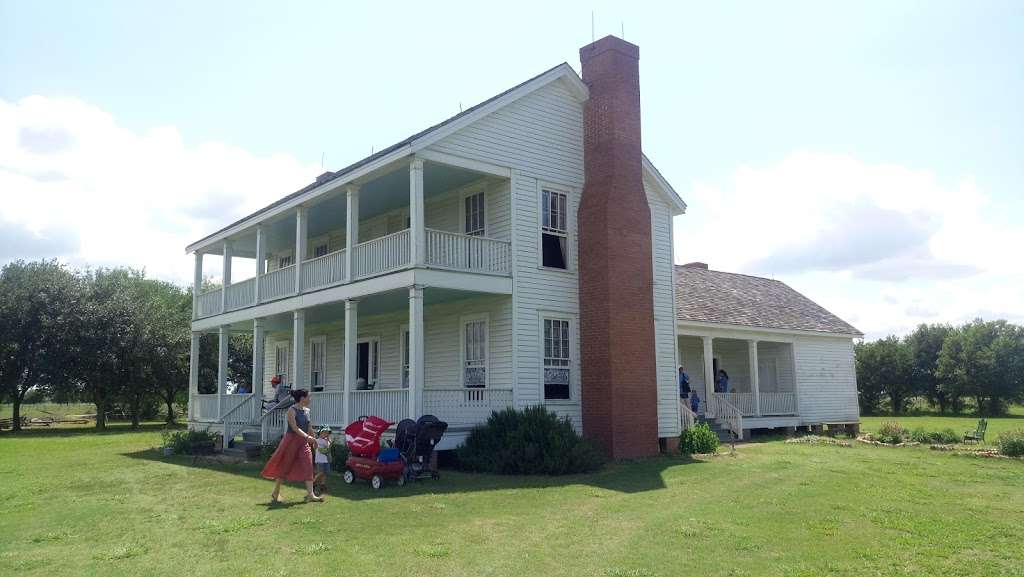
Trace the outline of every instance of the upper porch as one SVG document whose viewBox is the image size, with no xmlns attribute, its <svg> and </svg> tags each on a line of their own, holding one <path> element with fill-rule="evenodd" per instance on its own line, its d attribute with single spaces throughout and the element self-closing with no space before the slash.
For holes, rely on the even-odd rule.
<svg viewBox="0 0 1024 577">
<path fill-rule="evenodd" d="M 512 272 L 511 254 L 510 178 L 502 168 L 462 163 L 448 158 L 428 160 L 412 155 L 282 211 L 272 211 L 245 227 L 229 228 L 223 237 L 194 244 L 195 258 L 193 320 L 200 320 L 345 285 L 365 294 L 392 288 L 387 282 L 377 286 L 368 281 L 387 275 L 425 269 L 447 273 L 448 282 L 458 285 L 463 274 L 493 278 L 481 281 L 493 292 L 508 292 L 501 289 Z M 203 291 L 205 256 L 219 256 L 222 283 Z M 414 284 L 403 278 L 401 285 Z"/>
</svg>

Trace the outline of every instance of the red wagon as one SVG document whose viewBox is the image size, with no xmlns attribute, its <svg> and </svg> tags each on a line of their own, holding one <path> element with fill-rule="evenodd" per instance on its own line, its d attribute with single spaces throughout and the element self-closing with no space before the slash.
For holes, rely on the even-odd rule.
<svg viewBox="0 0 1024 577">
<path fill-rule="evenodd" d="M 351 423 L 345 430 L 346 443 L 350 450 L 350 455 L 346 461 L 346 468 L 343 474 L 344 483 L 351 484 L 357 478 L 369 481 L 373 489 L 380 489 L 385 481 L 396 481 L 399 486 L 405 485 L 405 463 L 396 449 L 385 449 L 382 454 L 380 443 L 381 435 L 393 424 L 381 418 L 372 416 Z"/>
</svg>

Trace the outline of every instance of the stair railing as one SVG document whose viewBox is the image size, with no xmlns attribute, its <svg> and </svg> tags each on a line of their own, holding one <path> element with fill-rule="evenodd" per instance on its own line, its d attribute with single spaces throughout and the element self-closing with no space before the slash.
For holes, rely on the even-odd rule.
<svg viewBox="0 0 1024 577">
<path fill-rule="evenodd" d="M 713 393 L 708 396 L 708 402 L 709 416 L 712 416 L 730 430 L 737 439 L 743 440 L 743 413 L 734 405 L 721 395 Z"/>
<path fill-rule="evenodd" d="M 236 435 L 247 427 L 253 424 L 252 413 L 252 408 L 259 396 L 251 393 L 249 397 L 224 414 L 222 419 L 224 427 L 224 443 L 225 447 L 229 446 L 231 442 Z"/>
<path fill-rule="evenodd" d="M 681 430 L 684 431 L 694 427 L 698 419 L 697 414 L 692 411 L 684 399 L 680 398 L 679 402 L 680 412 L 680 418 Z"/>
</svg>

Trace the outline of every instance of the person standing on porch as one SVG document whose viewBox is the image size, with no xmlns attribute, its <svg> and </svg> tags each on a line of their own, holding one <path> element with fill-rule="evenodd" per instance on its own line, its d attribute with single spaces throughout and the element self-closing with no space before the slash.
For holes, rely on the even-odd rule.
<svg viewBox="0 0 1024 577">
<path fill-rule="evenodd" d="M 679 393 L 680 398 L 684 400 L 688 399 L 691 392 L 690 379 L 683 366 L 681 365 L 679 369 L 678 379 Z"/>
<path fill-rule="evenodd" d="M 313 488 L 314 476 L 312 447 L 317 445 L 309 417 L 309 392 L 304 389 L 298 389 L 291 392 L 294 403 L 287 411 L 287 430 L 278 447 L 261 472 L 261 476 L 276 481 L 271 497 L 271 504 L 280 503 L 280 490 L 283 481 L 304 482 L 307 490 L 305 502 L 323 501 L 322 497 L 316 495 Z"/>
<path fill-rule="evenodd" d="M 724 369 L 720 369 L 716 380 L 715 387 L 715 392 L 725 393 L 729 393 L 729 377 L 727 373 Z"/>
</svg>

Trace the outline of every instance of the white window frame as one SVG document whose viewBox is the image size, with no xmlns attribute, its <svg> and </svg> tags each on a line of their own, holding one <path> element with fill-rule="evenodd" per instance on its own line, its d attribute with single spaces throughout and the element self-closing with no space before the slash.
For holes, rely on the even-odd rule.
<svg viewBox="0 0 1024 577">
<path fill-rule="evenodd" d="M 290 362 L 290 345 L 288 341 L 278 341 L 274 343 L 274 358 L 273 373 L 270 377 L 283 375 L 282 383 L 286 384 L 290 386 L 289 374 Z M 280 352 L 283 348 L 283 367 L 278 364 L 281 359 Z M 283 371 L 279 370 L 283 368 Z"/>
<path fill-rule="evenodd" d="M 574 230 L 575 226 L 574 209 L 575 191 L 568 187 L 550 183 L 538 182 L 536 201 L 537 211 L 537 258 L 538 268 L 546 271 L 567 272 L 574 272 L 573 262 Z M 544 191 L 564 195 L 566 200 L 565 231 L 559 231 L 545 227 L 543 222 L 544 202 Z M 543 234 L 551 234 L 560 235 L 565 238 L 566 246 L 565 254 L 566 268 L 549 267 L 544 265 L 543 245 Z"/>
<path fill-rule="evenodd" d="M 578 402 L 579 396 L 577 385 L 580 371 L 578 359 L 578 353 L 576 329 L 577 323 L 575 316 L 557 312 L 539 311 L 538 327 L 539 353 L 539 372 L 540 396 L 543 403 L 548 404 L 573 404 Z M 567 399 L 546 399 L 544 371 L 547 367 L 544 346 L 544 325 L 546 320 L 568 322 L 569 352 L 568 365 L 564 365 L 569 369 L 569 395 Z"/>
<path fill-rule="evenodd" d="M 308 373 L 309 390 L 312 391 L 315 385 L 326 391 L 327 355 L 327 339 L 325 335 L 318 335 L 310 338 L 309 343 L 309 375 Z M 316 346 L 321 347 L 322 363 L 320 374 L 319 383 L 314 385 L 313 375 L 316 370 L 314 354 L 314 350 Z"/>
<path fill-rule="evenodd" d="M 459 229 L 461 233 L 470 236 L 487 237 L 488 223 L 488 202 L 487 195 L 488 189 L 485 187 L 474 187 L 459 195 L 459 218 L 460 220 Z M 466 230 L 467 219 L 466 204 L 467 200 L 478 195 L 481 197 L 482 206 L 481 223 L 481 228 L 472 232 Z"/>
<path fill-rule="evenodd" d="M 329 243 L 326 239 L 324 241 L 313 245 L 311 253 L 311 258 L 313 259 L 321 257 L 326 255 L 330 253 L 329 247 Z"/>
<path fill-rule="evenodd" d="M 485 313 L 469 315 L 460 317 L 460 351 L 459 382 L 461 387 L 469 389 L 486 389 L 489 385 L 490 369 L 489 371 L 490 348 L 491 341 L 489 331 L 490 327 L 489 318 L 489 314 Z M 465 370 L 469 361 L 466 357 L 466 328 L 468 324 L 483 322 L 484 326 L 484 351 L 483 366 L 485 379 L 483 387 L 471 386 L 466 385 L 465 378 Z"/>
<path fill-rule="evenodd" d="M 410 369 L 408 344 L 409 332 L 409 327 L 407 323 L 400 325 L 399 337 L 400 385 L 403 388 L 408 388 L 409 384 L 409 374 Z"/>
<path fill-rule="evenodd" d="M 277 261 L 278 265 L 277 270 L 280 270 L 286 268 L 295 264 L 295 260 L 291 250 L 280 254 L 277 257 Z M 283 265 L 281 264 L 287 259 L 288 263 Z"/>
<path fill-rule="evenodd" d="M 380 380 L 379 369 L 379 358 L 381 354 L 380 347 L 380 336 L 359 337 L 356 344 L 368 343 L 369 350 L 368 355 L 368 384 L 373 385 L 376 389 L 376 383 Z M 358 353 L 356 359 L 358 363 Z M 376 348 L 376 354 L 373 353 Z"/>
</svg>

